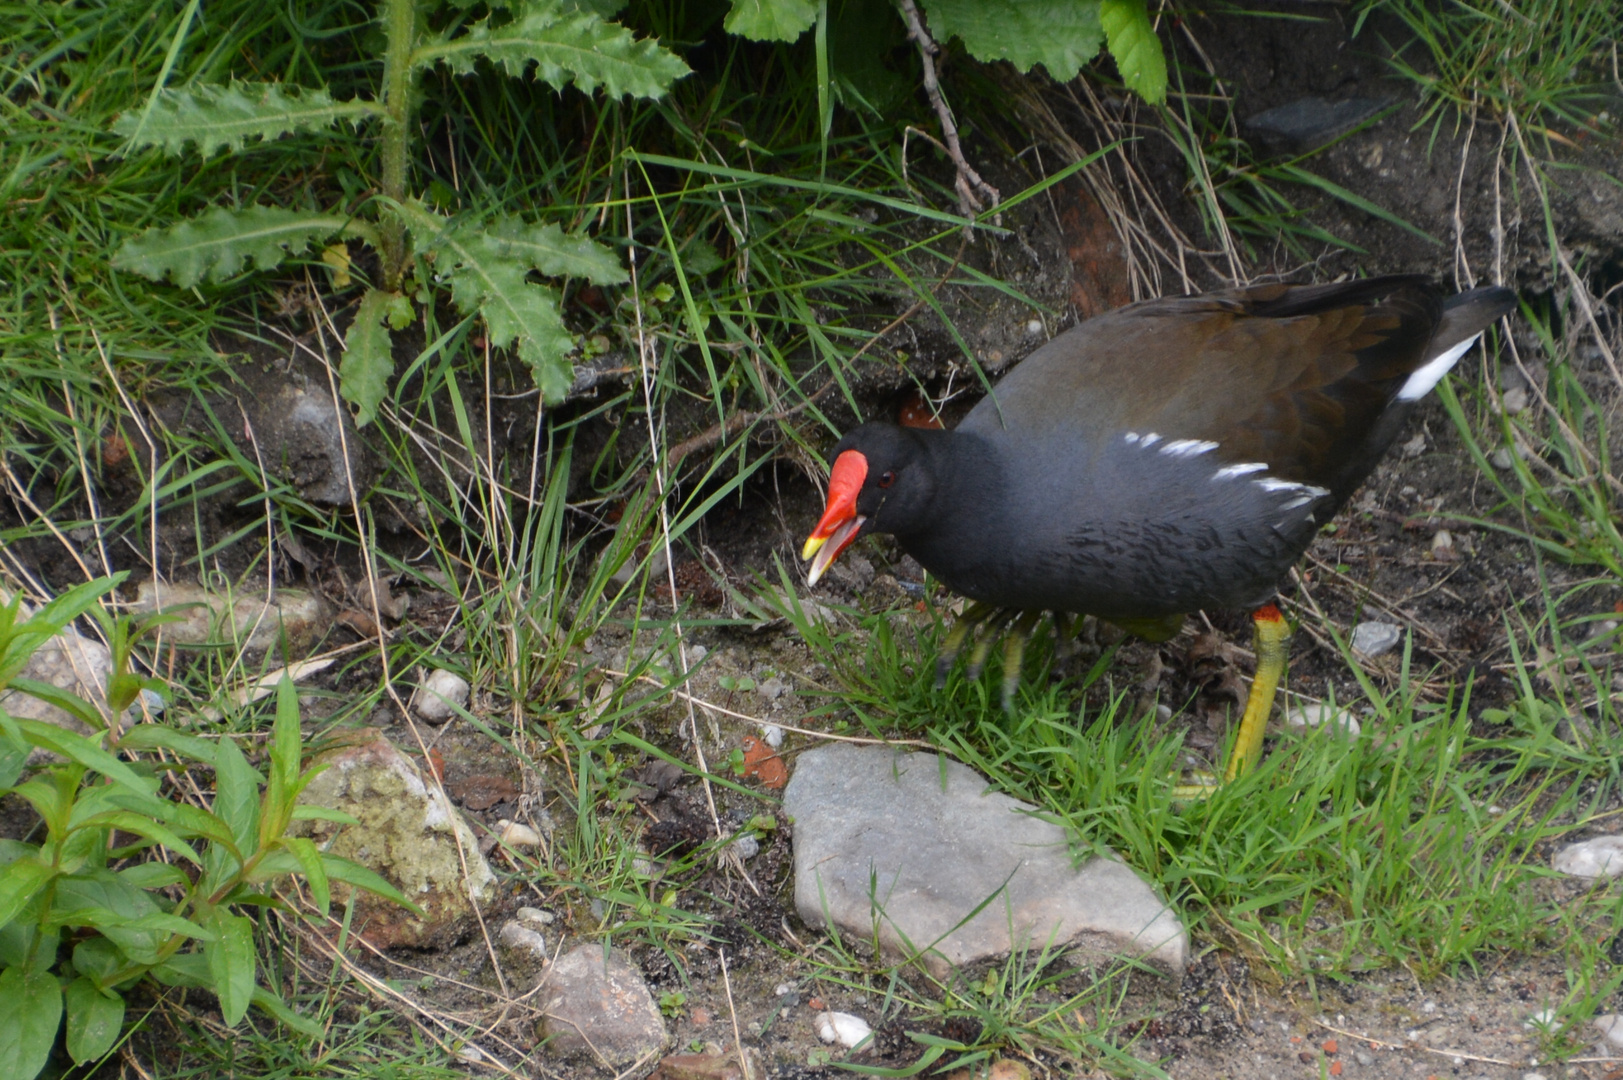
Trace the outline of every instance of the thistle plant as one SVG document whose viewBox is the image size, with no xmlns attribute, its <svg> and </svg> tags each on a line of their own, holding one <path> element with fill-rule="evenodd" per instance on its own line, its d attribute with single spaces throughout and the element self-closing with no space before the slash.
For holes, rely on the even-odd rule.
<svg viewBox="0 0 1623 1080">
<path fill-rule="evenodd" d="M 127 154 L 150 146 L 178 156 L 194 143 L 200 155 L 249 153 L 266 141 L 297 133 L 377 130 L 381 155 L 374 195 L 359 207 L 304 210 L 273 206 L 216 207 L 180 223 L 147 231 L 127 241 L 114 256 L 113 267 L 188 287 L 231 280 L 250 262 L 261 272 L 335 240 L 322 256 L 347 276 L 350 264 L 344 241 L 357 240 L 376 251 L 379 274 L 364 292 L 348 330 L 339 386 L 363 425 L 375 417 L 393 371 L 392 334 L 414 321 L 417 303 L 433 302 L 426 274 L 450 286 L 450 299 L 463 314 L 482 316 L 492 346 L 517 349 L 547 401 L 558 401 L 571 386 L 573 341 L 563 322 L 556 289 L 527 279 L 532 270 L 548 278 L 578 276 L 600 286 L 627 280 L 616 254 L 585 235 L 570 235 L 557 225 L 479 210 L 453 218 L 439 212 L 410 189 L 409 167 L 418 106 L 416 79 L 435 64 L 466 75 L 482 60 L 517 78 L 530 70 L 559 90 L 571 83 L 588 93 L 601 89 L 612 96 L 658 97 L 689 70 L 675 54 L 568 0 L 493 0 L 488 17 L 470 21 L 453 18 L 442 32 L 426 31 L 424 16 L 435 0 L 383 0 L 380 12 L 386 43 L 379 96 L 336 100 L 324 89 L 249 82 L 156 89 L 142 110 L 131 110 L 114 122 Z"/>
</svg>

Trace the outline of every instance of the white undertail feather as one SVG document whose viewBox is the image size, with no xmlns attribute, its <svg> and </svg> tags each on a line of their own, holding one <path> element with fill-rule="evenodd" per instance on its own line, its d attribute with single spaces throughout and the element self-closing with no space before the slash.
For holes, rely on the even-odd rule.
<svg viewBox="0 0 1623 1080">
<path fill-rule="evenodd" d="M 1449 349 L 1428 362 L 1411 374 L 1397 395 L 1397 400 L 1408 401 L 1417 400 L 1429 392 L 1458 361 L 1481 337 L 1481 332 Z"/>
</svg>

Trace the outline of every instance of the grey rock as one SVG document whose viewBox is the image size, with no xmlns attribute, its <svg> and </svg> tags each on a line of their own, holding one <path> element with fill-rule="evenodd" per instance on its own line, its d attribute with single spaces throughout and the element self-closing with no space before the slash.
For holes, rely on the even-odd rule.
<svg viewBox="0 0 1623 1080">
<path fill-rule="evenodd" d="M 766 701 L 773 701 L 785 695 L 790 689 L 787 683 L 780 677 L 774 676 L 765 679 L 758 684 L 757 691 Z"/>
<path fill-rule="evenodd" d="M 545 959 L 547 952 L 545 940 L 541 932 L 519 921 L 515 920 L 504 923 L 498 933 L 498 943 L 506 949 L 532 959 Z"/>
<path fill-rule="evenodd" d="M 803 753 L 784 795 L 784 809 L 794 820 L 795 894 L 798 913 L 811 926 L 833 925 L 853 936 L 868 937 L 877 925 L 880 944 L 888 953 L 908 957 L 925 948 L 922 963 L 939 978 L 955 967 L 1022 948 L 1070 946 L 1092 957 L 1126 954 L 1140 957 L 1174 976 L 1181 976 L 1188 953 L 1187 935 L 1173 911 L 1131 869 L 1112 859 L 1096 857 L 1075 868 L 1064 829 L 1037 817 L 1035 808 L 1004 795 L 987 792 L 985 780 L 965 766 L 928 753 L 910 754 L 888 748 L 835 745 Z"/>
<path fill-rule="evenodd" d="M 354 731 L 347 744 L 318 755 L 314 763 L 328 766 L 300 794 L 298 803 L 342 810 L 360 822 L 350 827 L 322 820 L 294 821 L 291 832 L 312 837 L 323 850 L 349 858 L 379 873 L 425 911 L 421 917 L 382 898 L 363 892 L 357 897 L 354 924 L 377 947 L 437 948 L 452 945 L 464 938 L 474 923 L 474 904 L 486 904 L 495 896 L 496 880 L 468 823 L 437 786 L 427 782 L 415 764 L 374 728 Z M 341 904 L 348 901 L 351 887 L 335 882 L 332 897 Z"/>
<path fill-rule="evenodd" d="M 1592 1020 L 1592 1025 L 1599 1033 L 1606 1046 L 1610 1049 L 1623 1047 L 1623 1016 L 1615 1013 L 1610 1013 L 1597 1016 Z"/>
<path fill-rule="evenodd" d="M 1402 640 L 1402 628 L 1395 624 L 1373 621 L 1359 623 L 1351 633 L 1350 644 L 1352 649 L 1368 658 L 1375 658 L 1389 651 Z"/>
<path fill-rule="evenodd" d="M 1388 104 L 1387 99 L 1356 97 L 1335 101 L 1317 97 L 1306 97 L 1253 115 L 1244 124 L 1247 133 L 1268 152 L 1280 152 L 1310 148 L 1326 142 L 1378 112 Z"/>
<path fill-rule="evenodd" d="M 1623 876 L 1623 836 L 1614 834 L 1597 837 L 1569 845 L 1556 853 L 1552 860 L 1552 866 L 1556 871 L 1573 876 L 1591 878 Z"/>
<path fill-rule="evenodd" d="M 564 1057 L 589 1054 L 611 1069 L 619 1069 L 664 1049 L 669 1039 L 659 1009 L 639 972 L 617 952 L 596 944 L 586 944 L 569 951 L 551 966 L 544 980 L 541 998 L 542 1019 L 537 1027 L 539 1036 L 548 1040 L 547 1053 Z"/>
<path fill-rule="evenodd" d="M 172 644 L 195 645 L 231 644 L 245 652 L 266 652 L 285 640 L 289 653 L 302 656 L 329 627 L 329 610 L 317 595 L 300 589 L 278 589 L 270 599 L 261 591 L 221 593 L 188 583 L 158 583 L 148 580 L 140 582 L 130 610 L 137 615 L 166 612 L 178 615 L 182 621 L 161 626 L 161 640 Z"/>
<path fill-rule="evenodd" d="M 329 506 L 350 505 L 352 480 L 355 497 L 364 499 L 376 470 L 346 408 L 341 408 L 325 385 L 305 387 L 300 379 L 280 380 L 273 391 L 246 395 L 239 399 L 246 410 L 260 460 L 277 475 L 293 484 L 308 501 Z"/>
</svg>

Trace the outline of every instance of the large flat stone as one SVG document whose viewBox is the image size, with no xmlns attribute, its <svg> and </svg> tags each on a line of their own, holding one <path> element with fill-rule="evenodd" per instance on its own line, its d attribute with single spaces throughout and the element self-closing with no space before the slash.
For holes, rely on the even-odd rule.
<svg viewBox="0 0 1623 1080">
<path fill-rule="evenodd" d="M 892 955 L 919 959 L 938 976 L 957 966 L 1023 949 L 1070 947 L 1097 957 L 1121 955 L 1141 958 L 1175 977 L 1182 975 L 1188 952 L 1187 935 L 1176 915 L 1135 872 L 1114 859 L 1095 857 L 1075 865 L 1064 829 L 1037 816 L 1036 808 L 987 789 L 987 781 L 966 766 L 931 754 L 902 752 L 888 747 L 835 745 L 802 753 L 784 796 L 784 810 L 794 819 L 795 893 L 798 914 L 811 926 L 832 926 L 864 940 L 877 929 L 881 946 Z"/>
</svg>

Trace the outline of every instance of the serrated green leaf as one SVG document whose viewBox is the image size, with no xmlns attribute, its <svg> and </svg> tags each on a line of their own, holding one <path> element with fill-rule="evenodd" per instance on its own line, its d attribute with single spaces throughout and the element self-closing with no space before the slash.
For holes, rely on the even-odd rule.
<svg viewBox="0 0 1623 1080">
<path fill-rule="evenodd" d="M 215 909 L 213 928 L 219 937 L 204 947 L 213 988 L 220 1003 L 222 1017 L 228 1026 L 235 1026 L 246 1012 L 253 995 L 256 958 L 253 945 L 252 922 L 246 916 L 232 915 L 222 909 Z"/>
<path fill-rule="evenodd" d="M 971 55 L 985 63 L 1005 59 L 1024 73 L 1040 63 L 1056 81 L 1067 82 L 1097 55 L 1105 36 L 1100 20 L 1100 0 L 925 0 L 925 11 L 931 33 L 940 42 L 957 36 Z"/>
<path fill-rule="evenodd" d="M 589 237 L 568 234 L 555 224 L 532 225 L 515 216 L 504 216 L 495 220 L 484 232 L 503 253 L 548 276 L 579 276 L 599 285 L 623 284 L 630 278 L 615 253 Z"/>
<path fill-rule="evenodd" d="M 373 288 L 363 296 L 345 338 L 345 352 L 340 365 L 340 395 L 357 407 L 356 423 L 364 427 L 375 419 L 378 407 L 386 395 L 388 381 L 393 372 L 392 338 L 385 324 L 395 295 Z"/>
<path fill-rule="evenodd" d="M 238 211 L 218 207 L 168 229 L 153 229 L 127 240 L 113 257 L 113 267 L 160 281 L 167 273 L 176 284 L 186 289 L 205 279 L 218 283 L 235 276 L 250 259 L 259 270 L 273 269 L 286 258 L 304 253 L 313 244 L 345 231 L 349 218 L 270 207 L 252 206 Z"/>
<path fill-rule="evenodd" d="M 46 1064 L 60 1024 L 62 1008 L 62 992 L 56 974 L 35 970 L 25 973 L 22 968 L 14 966 L 0 974 L 0 1077 L 32 1080 Z"/>
<path fill-rule="evenodd" d="M 560 315 L 556 291 L 527 280 L 529 266 L 507 254 L 499 242 L 468 226 L 455 227 L 414 200 L 402 205 L 402 212 L 415 238 L 424 249 L 436 252 L 440 268 L 451 284 L 453 301 L 464 314 L 481 313 L 493 345 L 500 348 L 515 346 L 521 358 L 530 366 L 545 401 L 559 402 L 572 384 L 573 374 L 567 358 L 574 345 Z"/>
<path fill-rule="evenodd" d="M 1143 0 L 1101 0 L 1099 16 L 1111 54 L 1126 86 L 1152 104 L 1162 104 L 1165 99 L 1167 83 L 1166 63 L 1161 44 L 1156 36 Z"/>
<path fill-rule="evenodd" d="M 245 854 L 255 850 L 258 826 L 260 776 L 248 764 L 233 739 L 221 739 L 216 756 L 216 793 L 213 812 L 230 828 L 238 848 Z"/>
<path fill-rule="evenodd" d="M 631 95 L 646 98 L 660 97 L 675 80 L 691 73 L 686 63 L 651 39 L 637 39 L 625 28 L 588 12 L 569 12 L 556 0 L 532 0 L 509 22 L 492 28 L 489 19 L 477 21 L 457 36 L 442 36 L 421 46 L 411 55 L 414 69 L 444 62 L 455 74 L 470 74 L 479 57 L 500 65 L 511 76 L 520 76 L 534 63 L 538 77 L 559 89 L 572 82 L 589 94 L 600 86 L 611 96 Z"/>
<path fill-rule="evenodd" d="M 201 85 L 160 90 L 148 114 L 136 109 L 117 118 L 112 131 L 128 139 L 130 150 L 157 145 L 173 156 L 181 154 L 188 142 L 195 142 L 204 158 L 224 147 L 238 152 L 249 139 L 272 140 L 295 132 L 325 130 L 346 119 L 353 124 L 384 111 L 375 103 L 359 99 L 336 103 L 325 90 L 283 86 L 279 84 L 234 81 L 227 85 Z"/>
<path fill-rule="evenodd" d="M 123 996 L 99 990 L 90 978 L 80 975 L 66 990 L 66 1045 L 72 1060 L 81 1065 L 100 1059 L 110 1051 L 121 1031 L 125 1008 Z"/>
<path fill-rule="evenodd" d="M 818 12 L 817 0 L 733 0 L 732 7 L 725 19 L 724 28 L 729 32 L 752 40 L 794 42 L 815 22 Z"/>
</svg>

